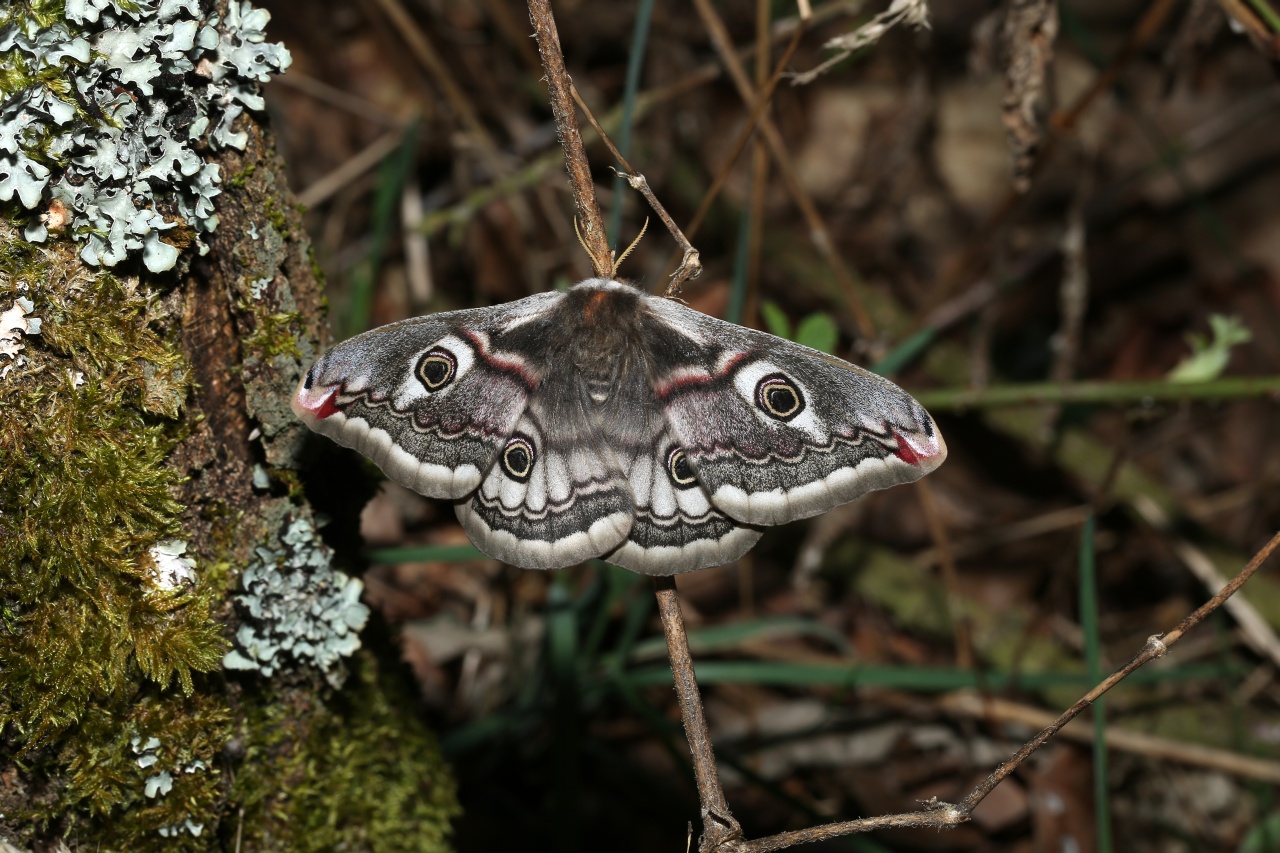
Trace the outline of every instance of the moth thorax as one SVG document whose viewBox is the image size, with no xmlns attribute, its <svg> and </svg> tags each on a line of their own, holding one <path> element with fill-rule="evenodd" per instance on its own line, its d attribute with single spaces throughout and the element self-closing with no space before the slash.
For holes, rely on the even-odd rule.
<svg viewBox="0 0 1280 853">
<path fill-rule="evenodd" d="M 630 359 L 625 349 L 620 352 L 616 350 L 591 353 L 583 349 L 579 349 L 575 360 L 575 369 L 580 378 L 581 387 L 592 401 L 597 404 L 603 404 L 617 397 L 620 383 L 627 374 Z"/>
</svg>

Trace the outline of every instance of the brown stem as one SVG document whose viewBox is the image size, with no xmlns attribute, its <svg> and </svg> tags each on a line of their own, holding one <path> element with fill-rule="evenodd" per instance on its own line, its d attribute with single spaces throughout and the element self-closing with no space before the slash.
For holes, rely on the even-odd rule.
<svg viewBox="0 0 1280 853">
<path fill-rule="evenodd" d="M 571 85 L 573 97 L 592 127 L 617 161 L 624 171 L 614 169 L 615 173 L 624 178 L 633 189 L 641 193 L 679 245 L 682 253 L 682 261 L 672 277 L 665 295 L 669 297 L 676 296 L 684 282 L 699 275 L 702 269 L 699 254 L 650 188 L 646 178 L 635 170 L 616 147 L 587 105 L 576 88 Z"/>
<path fill-rule="evenodd" d="M 683 725 L 693 758 L 695 776 L 703 819 L 703 832 L 698 849 L 704 853 L 715 850 L 723 845 L 736 843 L 742 840 L 741 827 L 731 814 L 720 782 L 689 648 L 674 577 L 655 577 L 654 584 L 660 618 L 664 629 Z"/>
<path fill-rule="evenodd" d="M 924 804 L 922 811 L 824 825 L 740 843 L 737 849 L 754 853 L 784 849 L 802 843 L 822 840 L 875 829 L 926 826 L 945 828 L 967 822 L 976 806 L 1000 783 L 1055 734 L 1109 690 L 1149 661 L 1165 655 L 1170 647 L 1232 596 L 1280 547 L 1280 533 L 1277 533 L 1232 580 L 1207 602 L 1187 617 L 1167 634 L 1150 637 L 1142 650 L 1125 665 L 1091 690 L 1002 764 L 961 802 L 954 805 L 934 800 Z"/>
<path fill-rule="evenodd" d="M 1050 134 L 1041 148 L 1032 167 L 1033 179 L 1050 159 L 1051 154 L 1060 140 L 1068 134 L 1074 132 L 1080 120 L 1102 95 L 1113 87 L 1126 66 L 1160 30 L 1167 17 L 1179 5 L 1170 0 L 1153 0 L 1121 48 L 1104 71 L 1097 76 L 1090 87 L 1067 109 L 1054 114 L 1049 121 Z M 1015 188 L 1009 190 L 1002 201 L 994 208 L 969 241 L 969 247 L 943 275 L 935 300 L 940 302 L 949 298 L 965 282 L 983 273 L 988 265 L 992 240 L 1027 193 Z"/>
<path fill-rule="evenodd" d="M 836 248 L 835 242 L 809 194 L 802 184 L 776 124 L 766 114 L 759 118 L 759 128 L 783 180 L 806 221 L 811 241 L 831 267 L 848 302 L 848 306 L 860 334 L 869 345 L 875 345 L 875 326 L 863 302 L 862 290 L 849 267 Z M 694 0 L 694 5 L 722 62 L 742 101 L 749 109 L 756 106 L 758 94 L 745 71 L 722 18 L 710 0 Z"/>
<path fill-rule="evenodd" d="M 613 274 L 612 254 L 608 246 L 606 230 L 596 198 L 588 160 L 576 120 L 571 94 L 571 83 L 566 70 L 555 21 L 548 0 L 528 0 L 528 6 L 548 85 L 549 97 L 559 140 L 563 150 L 578 218 L 581 224 L 580 236 L 584 247 L 591 258 L 595 276 L 611 278 Z"/>
</svg>

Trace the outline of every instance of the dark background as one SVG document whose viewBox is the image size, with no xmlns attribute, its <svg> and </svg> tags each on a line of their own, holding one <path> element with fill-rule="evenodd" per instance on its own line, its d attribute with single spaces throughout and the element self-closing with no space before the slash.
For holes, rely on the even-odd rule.
<svg viewBox="0 0 1280 853">
<path fill-rule="evenodd" d="M 844 271 L 821 251 L 781 167 L 750 143 L 694 239 L 707 269 L 682 295 L 695 308 L 767 329 L 766 315 L 782 316 L 802 339 L 834 327 L 837 354 L 865 365 L 900 356 L 894 379 L 914 393 L 1011 383 L 1161 381 L 1192 351 L 1188 335 L 1210 336 L 1210 315 L 1237 318 L 1252 336 L 1226 357 L 1223 377 L 1280 374 L 1280 94 L 1269 44 L 1235 30 L 1227 17 L 1265 31 L 1265 18 L 1227 4 L 1083 0 L 1052 4 L 935 3 L 929 29 L 900 26 L 805 86 L 778 85 L 769 113 L 784 143 L 787 167 L 826 228 Z M 679 581 L 731 805 L 751 836 L 962 797 L 1035 729 L 1004 717 L 961 714 L 951 691 L 963 686 L 1056 715 L 1089 687 L 1089 666 L 1108 672 L 1207 598 L 1197 566 L 1231 576 L 1280 524 L 1280 412 L 1273 397 L 1187 403 L 1154 399 L 1137 389 L 1116 402 L 1058 405 L 1024 394 L 1020 406 L 933 409 L 951 451 L 948 462 L 922 485 L 880 492 L 822 518 L 771 530 L 741 564 L 682 576 Z M 525 7 L 511 0 L 272 1 L 272 34 L 293 52 L 293 69 L 268 87 L 268 105 L 329 286 L 334 337 L 428 311 L 506 301 L 587 276 Z M 679 850 L 700 819 L 647 581 L 601 564 L 558 573 L 524 572 L 446 550 L 467 543 L 450 509 L 386 484 L 361 516 L 373 554 L 366 599 L 390 619 L 462 785 L 458 849 Z M 1269 850 L 1263 827 L 1277 824 L 1274 784 L 1189 763 L 1180 750 L 1191 743 L 1267 758 L 1278 753 L 1276 655 L 1218 613 L 1147 673 L 1110 694 L 1107 724 L 1160 737 L 1172 759 L 1108 750 L 1105 797 L 1116 850 Z M 657 2 L 651 14 L 628 157 L 680 224 L 688 226 L 749 115 L 692 4 Z M 1063 740 L 1049 745 L 984 803 L 970 826 L 831 843 L 831 850 L 1100 850 L 1091 747 Z M 622 107 L 639 10 L 637 3 L 555 2 L 569 73 L 600 120 Z M 810 27 L 788 67 L 803 72 L 830 56 L 823 42 L 865 24 L 881 5 L 850 3 Z M 621 203 L 621 243 L 633 240 L 649 212 L 634 192 L 616 187 L 607 150 L 588 144 L 605 214 Z M 673 265 L 674 244 L 656 220 L 618 274 L 657 290 Z M 741 0 L 714 4 L 737 47 L 755 49 L 759 8 Z M 1280 606 L 1274 568 L 1242 592 L 1273 626 Z M 796 14 L 789 3 L 762 10 L 775 25 Z M 1096 569 L 1096 592 L 1080 597 L 1081 570 Z M 438 547 L 404 560 L 377 548 Z M 859 324 L 854 303 L 864 305 L 875 334 Z M 786 45 L 774 40 L 768 68 Z"/>
</svg>

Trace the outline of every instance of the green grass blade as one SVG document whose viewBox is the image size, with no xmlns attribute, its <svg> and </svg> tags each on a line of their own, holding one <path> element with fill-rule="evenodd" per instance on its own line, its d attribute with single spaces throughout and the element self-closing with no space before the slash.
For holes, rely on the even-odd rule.
<svg viewBox="0 0 1280 853">
<path fill-rule="evenodd" d="M 1012 406 L 1053 404 L 1141 404 L 1198 400 L 1222 400 L 1269 396 L 1280 393 L 1280 376 L 1228 377 L 1206 382 L 1185 383 L 1161 381 L 1129 381 L 1113 382 L 1093 381 L 997 385 L 981 389 L 941 389 L 918 391 L 914 395 L 927 409 L 940 411 Z"/>
<path fill-rule="evenodd" d="M 918 331 L 900 343 L 882 359 L 869 369 L 882 376 L 891 377 L 912 361 L 932 343 L 936 336 L 936 330 L 931 327 L 927 327 Z"/>
<path fill-rule="evenodd" d="M 646 51 L 654 0 L 641 0 L 636 11 L 633 27 L 632 39 L 625 80 L 621 125 L 616 142 L 619 152 L 625 158 L 630 158 L 631 135 L 634 123 L 635 107 Z M 616 253 L 625 242 L 620 240 L 623 204 L 627 191 L 625 179 L 620 175 L 615 178 L 613 191 L 614 195 L 608 229 L 609 247 Z"/>
<path fill-rule="evenodd" d="M 1078 559 L 1079 581 L 1079 605 L 1081 625 L 1084 636 L 1086 665 L 1090 682 L 1096 684 L 1102 682 L 1103 674 L 1099 619 L 1095 551 L 1096 517 L 1091 513 L 1086 519 L 1082 529 Z M 1092 704 L 1093 718 L 1094 795 L 1096 840 L 1099 853 L 1111 853 L 1112 847 L 1107 776 L 1108 758 L 1106 731 L 1105 697 L 1100 697 Z"/>
<path fill-rule="evenodd" d="M 368 553 L 367 558 L 371 565 L 382 565 L 415 562 L 449 562 L 480 559 L 490 559 L 471 544 L 465 545 L 429 546 L 414 546 L 377 549 Z"/>
<path fill-rule="evenodd" d="M 1041 672 L 1035 673 L 981 672 L 944 668 L 925 668 L 788 662 L 784 661 L 705 661 L 694 665 L 699 684 L 748 684 L 761 686 L 850 688 L 857 687 L 876 687 L 931 692 L 979 688 L 999 691 L 1015 687 L 1027 690 L 1039 690 L 1058 687 L 1087 687 L 1095 683 L 1087 672 Z M 1138 670 L 1125 681 L 1136 685 L 1177 682 L 1218 682 L 1247 674 L 1247 669 L 1238 666 L 1226 669 L 1215 663 L 1166 668 Z M 623 676 L 635 687 L 671 684 L 669 667 L 646 666 L 624 671 Z"/>
<path fill-rule="evenodd" d="M 340 331 L 343 338 L 369 329 L 374 285 L 396 222 L 396 213 L 400 198 L 416 159 L 416 146 L 420 124 L 419 119 L 415 118 L 405 128 L 401 143 L 394 155 L 384 160 L 381 165 L 373 205 L 370 240 L 365 256 L 352 272 L 350 305 Z"/>
<path fill-rule="evenodd" d="M 691 652 L 700 655 L 731 650 L 750 640 L 774 639 L 780 636 L 798 637 L 812 637 L 823 640 L 842 653 L 848 653 L 851 649 L 847 639 L 840 631 L 808 619 L 792 617 L 765 617 L 694 630 L 687 634 Z M 666 646 L 664 637 L 652 637 L 636 644 L 630 658 L 633 662 L 666 657 Z"/>
</svg>

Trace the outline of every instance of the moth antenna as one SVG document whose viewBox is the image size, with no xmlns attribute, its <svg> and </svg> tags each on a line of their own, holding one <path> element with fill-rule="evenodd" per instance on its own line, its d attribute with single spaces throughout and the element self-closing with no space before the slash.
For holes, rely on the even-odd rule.
<svg viewBox="0 0 1280 853">
<path fill-rule="evenodd" d="M 587 246 L 581 233 L 579 224 L 579 220 L 577 216 L 573 216 L 573 223 L 575 234 L 580 245 L 590 258 L 591 252 Z"/>
<path fill-rule="evenodd" d="M 638 235 L 621 255 L 614 261 L 613 268 L 613 274 L 616 276 L 618 269 L 628 256 L 636 247 L 645 234 L 650 219 L 646 217 L 645 221 Z"/>
</svg>

